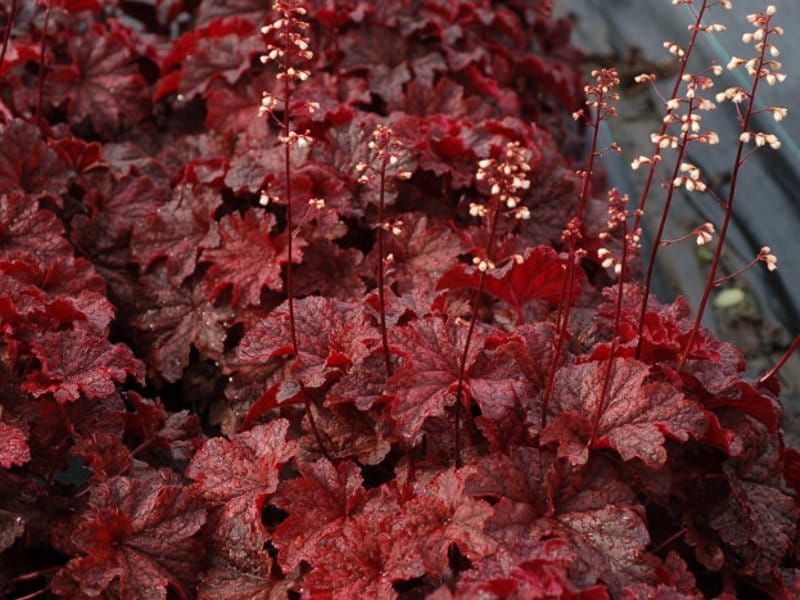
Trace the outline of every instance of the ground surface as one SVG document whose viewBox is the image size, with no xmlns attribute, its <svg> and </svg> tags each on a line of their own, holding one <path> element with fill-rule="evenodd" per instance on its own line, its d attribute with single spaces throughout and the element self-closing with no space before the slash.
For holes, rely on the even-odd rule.
<svg viewBox="0 0 800 600">
<path fill-rule="evenodd" d="M 770 274 L 760 265 L 721 288 L 725 295 L 711 298 L 715 306 L 706 311 L 705 323 L 722 339 L 736 343 L 748 357 L 748 370 L 757 376 L 774 365 L 800 328 L 800 252 L 797 247 L 800 229 L 800 150 L 796 144 L 800 137 L 800 59 L 800 37 L 792 34 L 791 28 L 800 22 L 800 3 L 795 0 L 775 0 L 777 21 L 788 33 L 777 43 L 788 79 L 784 85 L 763 89 L 762 103 L 790 108 L 790 117 L 778 125 L 768 116 L 756 124 L 757 129 L 776 133 L 783 143 L 781 150 L 757 152 L 743 171 L 735 201 L 735 213 L 721 267 L 731 273 L 750 260 L 764 244 L 770 246 L 779 259 L 779 270 Z M 620 72 L 623 89 L 618 118 L 606 134 L 623 147 L 623 158 L 607 161 L 610 182 L 637 199 L 642 182 L 628 166 L 633 157 L 652 154 L 648 136 L 660 126 L 663 105 L 655 92 L 633 84 L 632 77 L 643 72 L 657 72 L 662 89 L 670 89 L 676 66 L 662 46 L 665 39 L 683 44 L 688 38 L 687 24 L 694 19 L 688 8 L 663 0 L 556 0 L 555 9 L 559 15 L 570 15 L 575 23 L 574 43 L 587 53 L 587 71 L 598 66 L 616 66 Z M 667 302 L 680 293 L 694 306 L 701 296 L 709 257 L 692 243 L 676 244 L 659 252 L 657 294 Z M 695 70 L 714 61 L 725 66 L 732 55 L 748 58 L 752 48 L 741 43 L 741 34 L 750 29 L 743 15 L 766 8 L 761 1 L 738 0 L 731 12 L 716 8 L 707 22 L 723 22 L 729 30 L 703 41 L 696 55 Z M 711 151 L 690 153 L 689 161 L 700 166 L 721 197 L 725 197 L 738 131 L 734 112 L 724 105 L 704 118 L 704 126 L 718 132 L 722 143 Z M 720 224 L 722 211 L 701 194 L 684 194 L 674 199 L 665 238 L 678 238 L 705 221 Z M 786 418 L 783 424 L 788 442 L 800 446 L 800 358 L 796 354 L 781 372 Z M 648 213 L 644 219 L 645 237 L 657 227 L 660 199 L 657 194 L 648 200 Z M 728 75 L 727 83 L 718 83 L 717 88 L 746 83 Z M 728 307 L 720 305 L 732 297 L 736 301 Z"/>
</svg>

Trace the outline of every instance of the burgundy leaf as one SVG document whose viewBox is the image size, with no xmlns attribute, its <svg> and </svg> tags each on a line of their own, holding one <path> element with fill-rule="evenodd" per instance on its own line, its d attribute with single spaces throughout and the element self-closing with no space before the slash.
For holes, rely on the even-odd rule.
<svg viewBox="0 0 800 600">
<path fill-rule="evenodd" d="M 194 346 L 210 357 L 221 355 L 227 330 L 234 320 L 231 308 L 217 307 L 207 301 L 204 291 L 199 286 L 191 291 L 183 287 L 175 287 L 166 276 L 166 266 L 162 265 L 140 279 L 139 284 L 131 293 L 136 294 L 137 308 L 129 324 L 141 334 L 141 344 L 151 363 L 168 382 L 180 379 L 189 360 L 190 348 Z"/>
<path fill-rule="evenodd" d="M 0 422 L 0 467 L 9 468 L 13 465 L 21 466 L 31 459 L 31 454 L 28 445 L 28 436 L 20 429 L 6 423 Z"/>
<path fill-rule="evenodd" d="M 459 581 L 458 592 L 461 597 L 480 597 L 487 594 L 491 597 L 543 598 L 554 597 L 587 600 L 607 600 L 608 592 L 600 585 L 579 590 L 569 578 L 568 569 L 576 560 L 576 554 L 563 539 L 554 538 L 545 540 L 520 540 L 507 548 L 501 546 L 496 554 L 478 563 L 474 568 L 463 574 Z"/>
<path fill-rule="evenodd" d="M 212 301 L 228 286 L 232 286 L 232 303 L 237 306 L 259 305 L 261 301 L 261 291 L 263 286 L 275 291 L 281 291 L 283 287 L 281 272 L 282 264 L 288 262 L 287 250 L 280 239 L 273 239 L 270 234 L 276 220 L 274 216 L 258 208 L 247 210 L 243 218 L 237 213 L 226 215 L 219 223 L 219 247 L 205 247 L 199 260 L 213 264 L 206 275 L 211 291 L 210 297 Z M 292 260 L 299 261 L 299 253 Z"/>
<path fill-rule="evenodd" d="M 38 128 L 27 122 L 20 119 L 14 119 L 0 124 L 0 144 L 5 150 L 0 157 L 0 194 L 11 194 L 23 192 L 36 196 L 46 193 L 56 197 L 66 190 L 66 171 L 57 154 L 45 143 Z"/>
<path fill-rule="evenodd" d="M 388 274 L 388 280 L 394 284 L 401 295 L 412 291 L 432 288 L 441 275 L 452 265 L 456 263 L 458 255 L 466 251 L 467 247 L 462 237 L 458 235 L 447 225 L 438 221 L 433 221 L 423 214 L 402 213 L 396 217 L 403 222 L 400 235 L 388 237 L 386 248 L 387 256 L 390 252 L 394 259 Z M 374 252 L 370 255 L 370 265 L 376 265 L 378 258 Z"/>
<path fill-rule="evenodd" d="M 352 461 L 344 461 L 335 467 L 324 458 L 312 463 L 305 463 L 300 466 L 302 477 L 283 482 L 269 502 L 287 511 L 289 515 L 279 526 L 270 539 L 279 548 L 279 562 L 286 573 L 294 570 L 302 560 L 313 562 L 329 540 L 336 538 L 347 516 L 357 511 L 364 503 L 366 494 L 362 486 L 362 478 L 358 467 Z"/>
<path fill-rule="evenodd" d="M 139 121 L 150 114 L 148 103 L 148 87 L 134 61 L 134 56 L 129 47 L 130 32 L 117 22 L 109 27 L 96 23 L 86 32 L 79 36 L 70 36 L 68 51 L 74 60 L 72 65 L 57 66 L 47 79 L 48 97 L 57 102 L 67 101 L 67 114 L 75 125 L 88 117 L 97 133 L 107 139 L 115 138 L 120 125 L 121 114 L 129 123 Z"/>
<path fill-rule="evenodd" d="M 406 439 L 416 441 L 426 419 L 444 416 L 447 407 L 454 405 L 459 373 L 459 366 L 467 331 L 467 325 L 452 321 L 446 322 L 436 317 L 427 317 L 395 330 L 398 340 L 393 343 L 407 362 L 395 371 L 389 382 L 389 387 L 395 397 L 390 404 L 390 414 L 397 424 L 398 432 Z M 468 374 L 482 348 L 483 341 L 477 331 L 472 341 L 466 364 L 466 370 Z M 465 392 L 469 391 L 469 378 L 466 378 Z"/>
<path fill-rule="evenodd" d="M 72 559 L 53 579 L 52 588 L 56 594 L 74 597 L 79 593 L 88 596 L 97 596 L 106 592 L 109 596 L 142 599 L 155 598 L 166 599 L 168 586 L 187 596 L 203 556 L 202 540 L 196 536 L 206 520 L 206 514 L 188 488 L 181 486 L 172 472 L 161 471 L 149 474 L 146 478 L 117 477 L 93 487 L 88 507 L 77 518 L 70 540 L 80 557 Z"/>
<path fill-rule="evenodd" d="M 338 376 L 352 364 L 360 362 L 366 357 L 377 334 L 365 317 L 363 307 L 349 302 L 341 302 L 318 297 L 310 297 L 294 302 L 295 324 L 299 353 L 293 367 L 297 379 L 309 389 L 319 388 Z M 238 348 L 238 357 L 245 363 L 260 362 L 264 363 L 274 358 L 290 355 L 293 351 L 289 326 L 288 305 L 284 303 L 246 333 Z"/>
<path fill-rule="evenodd" d="M 777 487 L 757 478 L 741 477 L 735 474 L 733 466 L 729 464 L 724 466 L 729 487 L 727 493 L 715 499 L 710 492 L 704 496 L 709 502 L 690 507 L 690 533 L 686 540 L 697 547 L 697 558 L 707 565 L 715 551 L 720 554 L 719 558 L 736 565 L 738 571 L 766 583 L 775 577 L 769 566 L 778 563 L 787 551 L 791 542 L 795 537 L 799 511 L 796 502 Z M 709 528 L 714 531 L 713 535 L 707 534 Z"/>
<path fill-rule="evenodd" d="M 75 176 L 80 177 L 98 169 L 108 169 L 110 165 L 103 157 L 103 149 L 100 143 L 96 142 L 86 142 L 79 138 L 70 137 L 52 141 L 50 145 L 67 166 L 70 171 L 74 172 Z"/>
<path fill-rule="evenodd" d="M 323 239 L 313 241 L 303 249 L 303 263 L 297 267 L 293 275 L 294 292 L 300 296 L 317 295 L 332 298 L 348 299 L 363 294 L 366 287 L 362 277 L 364 256 L 357 248 L 342 248 L 336 243 Z M 329 277 L 329 273 L 336 273 L 336 277 Z"/>
<path fill-rule="evenodd" d="M 543 301 L 554 307 L 558 304 L 565 282 L 566 273 L 563 267 L 563 263 L 556 252 L 550 247 L 538 246 L 527 251 L 525 255 L 511 262 L 508 268 L 501 269 L 497 274 L 490 272 L 484 278 L 484 291 L 489 294 L 508 303 L 517 315 L 517 319 L 521 322 L 523 307 L 531 301 Z M 437 284 L 437 289 L 457 288 L 478 289 L 480 276 L 480 272 L 464 265 L 456 265 L 441 278 Z M 580 288 L 577 284 L 573 292 L 578 293 Z"/>
<path fill-rule="evenodd" d="M 534 526 L 533 535 L 555 535 L 565 540 L 576 553 L 577 558 L 569 567 L 570 580 L 582 588 L 602 582 L 615 597 L 622 593 L 624 589 L 634 583 L 656 583 L 655 559 L 644 551 L 650 541 L 645 521 L 639 511 L 634 508 L 610 505 L 602 508 L 562 514 L 555 519 L 541 518 Z"/>
<path fill-rule="evenodd" d="M 592 448 L 614 448 L 624 460 L 639 459 L 651 467 L 661 467 L 666 459 L 665 436 L 684 441 L 701 436 L 707 428 L 707 419 L 702 408 L 666 383 L 644 383 L 650 369 L 646 365 L 632 359 L 614 359 L 608 389 Z M 606 367 L 605 362 L 593 362 L 561 368 L 557 373 L 553 397 L 558 400 L 552 408 L 555 418 L 543 433 L 545 443 L 559 443 L 571 439 L 585 448 L 576 455 L 571 451 L 569 459 L 577 464 L 585 462 L 587 454 L 585 447 L 592 420 L 601 403 L 602 383 Z"/>
<path fill-rule="evenodd" d="M 250 65 L 252 57 L 265 50 L 260 36 L 256 34 L 254 23 L 238 17 L 231 17 L 222 19 L 216 19 L 204 27 L 188 31 L 173 43 L 173 48 L 162 61 L 161 70 L 166 74 L 159 83 L 155 91 L 154 100 L 158 100 L 172 92 L 178 92 L 180 100 L 191 100 L 194 95 L 204 93 L 212 81 L 217 78 L 224 78 L 229 84 L 234 84 Z"/>
<path fill-rule="evenodd" d="M 289 423 L 284 420 L 277 420 L 265 425 L 256 426 L 251 430 L 234 436 L 229 440 L 220 437 L 209 440 L 195 456 L 185 474 L 196 481 L 200 494 L 213 505 L 220 505 L 241 497 L 256 500 L 274 492 L 278 485 L 279 469 L 296 454 L 296 442 L 286 440 Z"/>
<path fill-rule="evenodd" d="M 96 263 L 121 268 L 128 266 L 130 251 L 130 238 L 133 230 L 140 228 L 149 214 L 168 202 L 170 195 L 169 189 L 156 183 L 148 177 L 131 175 L 118 178 L 105 177 L 84 195 L 84 201 L 90 208 L 90 214 L 78 214 L 72 220 L 72 240 L 80 249 Z"/>
<path fill-rule="evenodd" d="M 44 270 L 57 258 L 69 256 L 72 251 L 69 243 L 63 236 L 63 228 L 54 213 L 38 208 L 37 203 L 29 196 L 21 194 L 14 194 L 10 196 L 0 195 L 0 257 L 7 260 L 24 260 L 35 266 L 41 265 Z"/>
<path fill-rule="evenodd" d="M 130 451 L 123 443 L 119 436 L 99 432 L 88 437 L 80 437 L 70 451 L 71 455 L 81 457 L 92 472 L 90 482 L 94 484 L 105 481 L 115 476 L 127 474 L 131 467 L 132 456 Z"/>
<path fill-rule="evenodd" d="M 277 580 L 271 576 L 272 562 L 267 553 L 262 551 L 260 554 L 243 560 L 239 559 L 233 559 L 220 553 L 215 554 L 203 578 L 198 585 L 198 598 L 202 600 L 271 600 L 277 597 L 287 597 L 289 591 L 294 584 L 293 580 Z"/>
<path fill-rule="evenodd" d="M 470 560 L 476 560 L 491 554 L 497 549 L 497 540 L 485 532 L 485 522 L 495 512 L 487 502 L 466 495 L 463 473 L 451 469 L 443 472 L 424 485 L 418 487 L 418 496 L 403 505 L 403 512 L 409 523 L 407 527 L 418 528 L 417 539 L 413 542 L 420 550 L 428 573 L 439 576 L 448 568 L 448 549 L 451 544 L 456 544 L 463 555 Z"/>
<path fill-rule="evenodd" d="M 401 34 L 386 27 L 364 24 L 358 30 L 343 36 L 339 43 L 344 55 L 341 67 L 349 69 L 363 68 L 369 72 L 368 80 L 370 91 L 382 98 L 390 108 L 399 103 L 398 99 L 403 98 L 402 87 L 411 77 L 406 60 L 406 43 Z"/>
<path fill-rule="evenodd" d="M 211 248 L 219 246 L 219 237 L 216 224 L 212 219 L 214 211 L 218 208 L 222 201 L 218 194 L 209 190 L 186 186 L 179 186 L 173 192 L 173 198 L 166 204 L 158 208 L 145 218 L 144 226 L 134 229 L 131 242 L 131 253 L 145 269 L 151 266 L 153 262 L 161 258 L 166 258 L 167 274 L 179 284 L 194 271 L 201 244 Z"/>
<path fill-rule="evenodd" d="M 143 384 L 144 370 L 142 363 L 136 359 L 130 349 L 123 344 L 112 344 L 105 339 L 77 330 L 43 334 L 38 342 L 32 344 L 32 350 L 41 363 L 41 370 L 32 372 L 22 386 L 24 390 L 32 393 L 37 397 L 51 392 L 59 403 L 73 402 L 82 396 L 91 399 L 98 399 L 109 395 L 115 391 L 115 382 L 123 383 L 129 374 Z"/>
</svg>

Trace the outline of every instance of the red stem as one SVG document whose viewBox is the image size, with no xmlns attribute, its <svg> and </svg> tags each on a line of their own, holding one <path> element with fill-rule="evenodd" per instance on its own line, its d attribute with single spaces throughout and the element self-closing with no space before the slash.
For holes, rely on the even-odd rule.
<svg viewBox="0 0 800 600">
<path fill-rule="evenodd" d="M 286 286 L 290 325 L 290 337 L 295 357 L 299 359 L 294 310 L 292 266 L 293 242 L 292 190 L 291 179 L 290 132 L 290 99 L 291 93 L 290 78 L 286 72 L 288 68 L 288 62 L 284 72 L 284 95 L 285 101 L 283 127 L 284 149 L 284 157 L 287 233 L 287 249 L 288 255 L 286 277 Z M 288 32 L 291 27 L 286 27 Z"/>
<path fill-rule="evenodd" d="M 63 565 L 59 566 L 53 566 L 26 573 L 13 577 L 12 581 L 16 583 L 28 581 L 54 573 L 61 569 Z"/>
<path fill-rule="evenodd" d="M 765 383 L 768 379 L 777 374 L 777 373 L 785 364 L 800 344 L 800 334 L 799 334 L 786 352 L 776 365 L 768 372 L 759 379 L 759 383 Z"/>
<path fill-rule="evenodd" d="M 49 0 L 47 6 L 42 34 L 40 49 L 39 78 L 38 82 L 37 101 L 34 117 L 34 124 L 38 126 L 41 115 L 43 96 L 44 81 L 46 75 L 45 62 L 46 39 L 52 4 Z"/>
<path fill-rule="evenodd" d="M 577 216 L 580 222 L 583 223 L 583 215 L 588 195 L 591 176 L 593 171 L 594 160 L 598 156 L 597 149 L 600 122 L 602 119 L 602 111 L 601 107 L 605 95 L 601 92 L 597 101 L 597 107 L 595 111 L 593 126 L 594 130 L 592 139 L 590 156 L 583 177 L 579 200 L 579 205 L 577 211 Z"/>
<path fill-rule="evenodd" d="M 14 19 L 16 11 L 16 0 L 12 0 L 10 10 L 8 14 L 8 20 L 3 35 L 2 48 L 0 51 L 0 66 L 2 65 L 8 46 L 14 23 Z"/>
<path fill-rule="evenodd" d="M 673 182 L 680 172 L 680 166 L 685 155 L 687 147 L 690 128 L 683 132 L 678 154 L 675 163 L 671 179 L 668 183 L 668 188 L 666 200 L 661 216 L 657 232 L 653 242 L 653 247 L 649 257 L 642 300 L 637 333 L 638 339 L 635 357 L 640 359 L 644 323 L 648 306 L 653 273 L 658 249 L 660 245 L 675 189 Z M 693 103 L 690 101 L 687 113 L 687 125 L 693 112 Z"/>
<path fill-rule="evenodd" d="M 460 360 L 456 394 L 455 419 L 455 461 L 456 467 L 461 467 L 460 446 L 460 414 L 467 361 L 472 338 L 478 317 L 481 296 L 484 288 L 486 271 L 481 271 L 478 286 L 473 295 L 471 317 L 466 339 Z M 490 261 L 491 251 L 494 244 L 501 207 L 497 198 L 486 248 L 486 258 Z"/>
<path fill-rule="evenodd" d="M 292 269 L 294 227 L 292 209 L 292 199 L 290 117 L 290 103 L 292 91 L 291 80 L 288 70 L 290 66 L 290 53 L 293 47 L 291 42 L 290 35 L 294 28 L 293 12 L 288 10 L 285 16 L 287 22 L 284 28 L 284 33 L 286 57 L 283 74 L 284 84 L 284 107 L 283 124 L 286 213 L 287 249 L 288 257 L 286 275 L 286 289 L 292 350 L 297 366 L 301 362 L 296 330 Z M 308 417 L 312 431 L 324 457 L 332 462 L 316 424 L 309 397 L 302 383 L 298 381 L 303 397 L 305 408 L 305 412 Z"/>
<path fill-rule="evenodd" d="M 694 47 L 704 13 L 707 8 L 707 0 L 703 0 L 700 8 L 697 14 L 691 37 L 686 49 L 684 55 L 680 60 L 680 67 L 671 92 L 670 99 L 676 98 L 686 70 L 689 57 Z M 649 169 L 647 177 L 639 202 L 638 211 L 634 216 L 634 220 L 630 231 L 637 231 L 646 203 L 653 180 L 661 151 L 660 146 L 656 145 L 655 151 L 652 162 L 649 165 Z M 662 121 L 659 137 L 664 135 L 669 125 L 668 121 Z M 672 109 L 668 109 L 665 116 L 669 116 L 673 112 Z"/>
<path fill-rule="evenodd" d="M 540 431 L 545 431 L 547 410 L 554 383 L 554 377 L 560 358 L 563 342 L 566 336 L 566 331 L 572 304 L 567 298 L 571 298 L 574 284 L 575 260 L 574 244 L 570 239 L 568 254 L 567 276 L 560 292 L 559 307 L 556 322 L 556 337 L 547 379 L 543 396 L 540 423 Z"/>
<path fill-rule="evenodd" d="M 384 269 L 384 207 L 386 171 L 389 158 L 385 157 L 382 161 L 380 175 L 380 186 L 378 210 L 378 223 L 377 238 L 379 262 L 377 276 L 379 300 L 381 336 L 387 377 L 392 375 L 392 367 L 390 359 L 386 320 Z"/>
<path fill-rule="evenodd" d="M 740 139 L 738 146 L 733 170 L 730 182 L 725 214 L 717 245 L 703 294 L 691 329 L 688 338 L 677 365 L 677 372 L 682 371 L 688 358 L 693 343 L 700 326 L 700 322 L 704 313 L 716 276 L 724 243 L 733 212 L 733 205 L 739 173 L 743 164 L 742 156 L 745 143 Z M 749 97 L 748 108 L 742 123 L 742 132 L 748 132 L 751 118 L 753 113 L 754 103 L 764 63 L 765 54 L 768 46 L 767 41 L 769 30 L 766 24 L 764 38 L 761 42 L 761 48 L 757 67 Z"/>
<path fill-rule="evenodd" d="M 605 371 L 601 391 L 600 401 L 596 410 L 588 443 L 588 447 L 591 448 L 596 436 L 597 429 L 601 418 L 604 411 L 610 384 L 610 378 L 614 360 L 614 355 L 618 345 L 620 321 L 626 269 L 630 244 L 627 238 L 627 222 L 623 220 L 623 250 L 620 265 L 621 269 L 619 274 L 617 296 L 615 306 L 615 318 L 613 330 L 613 336 Z"/>
</svg>

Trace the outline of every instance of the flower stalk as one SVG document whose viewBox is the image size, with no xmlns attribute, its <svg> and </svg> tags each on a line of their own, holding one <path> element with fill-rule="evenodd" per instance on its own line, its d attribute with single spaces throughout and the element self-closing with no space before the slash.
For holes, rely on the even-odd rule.
<svg viewBox="0 0 800 600">
<path fill-rule="evenodd" d="M 772 135 L 750 131 L 752 119 L 755 113 L 755 100 L 761 80 L 765 80 L 770 85 L 783 81 L 786 76 L 779 72 L 780 64 L 776 59 L 767 57 L 768 53 L 773 57 L 777 55 L 777 50 L 769 41 L 770 35 L 780 36 L 783 32 L 782 28 L 771 26 L 771 20 L 776 11 L 774 5 L 769 5 L 764 13 L 749 14 L 747 20 L 757 28 L 753 33 L 745 33 L 742 39 L 746 43 L 755 42 L 756 55 L 748 61 L 734 57 L 728 65 L 729 69 L 735 69 L 744 65 L 752 79 L 751 90 L 746 91 L 739 87 L 732 87 L 717 95 L 717 102 L 729 100 L 735 103 L 740 116 L 741 132 L 739 139 L 726 201 L 723 222 L 720 228 L 718 241 L 712 261 L 703 294 L 685 344 L 677 364 L 677 371 L 682 371 L 688 359 L 712 290 L 715 286 L 716 274 L 720 263 L 722 251 L 733 213 L 734 201 L 740 172 L 748 156 L 744 155 L 745 146 L 752 141 L 759 147 L 768 143 L 774 149 L 780 148 L 780 142 Z M 743 117 L 739 105 L 747 100 L 747 108 Z M 781 118 L 784 112 L 779 111 Z"/>
</svg>

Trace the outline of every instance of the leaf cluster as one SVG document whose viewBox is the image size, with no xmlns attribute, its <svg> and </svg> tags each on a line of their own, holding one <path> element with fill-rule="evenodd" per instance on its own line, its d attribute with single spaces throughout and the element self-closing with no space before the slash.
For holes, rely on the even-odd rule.
<svg viewBox="0 0 800 600">
<path fill-rule="evenodd" d="M 579 131 L 569 115 L 583 102 L 579 53 L 567 43 L 571 25 L 549 16 L 549 2 L 512 0 L 314 1 L 306 3 L 314 58 L 310 77 L 292 96 L 297 105 L 319 104 L 315 113 L 284 107 L 313 143 L 291 147 L 294 230 L 287 229 L 280 125 L 258 114 L 263 91 L 277 91 L 275 66 L 261 63 L 263 25 L 273 18 L 263 1 L 63 2 L 18 9 L 0 75 L 0 596 L 23 596 L 44 589 L 57 598 L 263 598 L 683 598 L 735 594 L 788 597 L 797 591 L 798 452 L 783 445 L 778 389 L 747 380 L 740 351 L 705 332 L 695 337 L 685 370 L 675 368 L 692 323 L 685 301 L 649 305 L 638 356 L 640 289 L 624 286 L 618 344 L 611 344 L 617 293 L 598 264 L 586 259 L 567 299 L 561 231 L 579 206 Z M 482 197 L 474 167 L 511 143 L 518 142 L 530 155 L 531 186 L 519 195 L 532 219 L 501 221 L 496 233 L 499 259 L 483 280 L 471 260 L 487 246 L 485 224 L 470 215 L 470 203 Z M 355 167 L 370 160 L 369 136 L 378 124 L 389 126 L 404 146 L 410 178 L 394 181 L 387 208 L 398 231 L 376 248 L 376 192 Z M 385 368 L 375 274 L 385 263 L 387 337 L 392 369 Z M 587 246 L 600 246 L 602 202 L 591 199 L 584 231 Z M 484 294 L 460 379 L 473 293 L 480 288 Z M 465 417 L 462 465 L 454 466 L 456 399 Z M 295 357 L 285 294 L 288 264 L 294 276 Z M 556 327 L 557 309 L 564 300 L 575 305 L 567 328 Z M 553 360 L 556 378 L 545 410 L 543 394 Z M 612 370 L 606 399 L 599 391 L 609 357 Z M 591 418 L 599 405 L 603 410 L 595 432 Z"/>
</svg>

